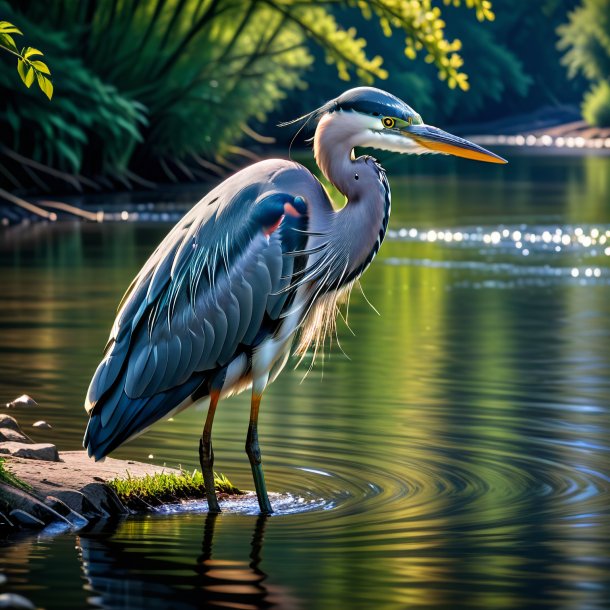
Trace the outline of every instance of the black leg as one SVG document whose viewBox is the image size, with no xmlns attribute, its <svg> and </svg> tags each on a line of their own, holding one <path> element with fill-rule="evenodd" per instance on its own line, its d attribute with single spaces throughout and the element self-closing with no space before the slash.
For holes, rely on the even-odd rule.
<svg viewBox="0 0 610 610">
<path fill-rule="evenodd" d="M 221 512 L 215 492 L 213 467 L 214 463 L 214 455 L 212 445 L 211 434 L 214 417 L 219 398 L 220 391 L 216 390 L 212 390 L 210 394 L 210 403 L 199 447 L 200 462 L 203 476 L 206 495 L 210 513 L 219 513 Z"/>
<path fill-rule="evenodd" d="M 258 392 L 252 392 L 251 411 L 246 444 L 246 452 L 250 460 L 257 497 L 260 509 L 262 514 L 271 514 L 273 511 L 267 493 L 258 438 L 258 418 L 261 396 Z"/>
</svg>

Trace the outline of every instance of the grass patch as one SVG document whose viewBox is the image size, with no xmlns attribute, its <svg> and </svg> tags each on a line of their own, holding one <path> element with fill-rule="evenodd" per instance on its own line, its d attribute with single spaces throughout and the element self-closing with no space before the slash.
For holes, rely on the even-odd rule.
<svg viewBox="0 0 610 610">
<path fill-rule="evenodd" d="M 6 459 L 0 457 L 0 482 L 8 484 L 25 491 L 29 491 L 32 489 L 31 486 L 21 480 L 5 468 Z"/>
<path fill-rule="evenodd" d="M 159 473 L 139 478 L 134 478 L 127 472 L 127 478 L 116 478 L 108 482 L 110 486 L 117 494 L 120 500 L 129 508 L 133 510 L 141 510 L 183 500 L 205 498 L 204 480 L 201 472 L 194 470 L 193 472 L 183 471 L 179 474 Z M 224 475 L 215 473 L 215 487 L 218 494 L 235 495 L 243 493 L 228 480 Z"/>
</svg>

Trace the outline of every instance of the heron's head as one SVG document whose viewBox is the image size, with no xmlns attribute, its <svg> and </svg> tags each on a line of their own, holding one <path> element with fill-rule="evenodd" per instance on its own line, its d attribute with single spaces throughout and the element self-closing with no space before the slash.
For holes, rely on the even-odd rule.
<svg viewBox="0 0 610 610">
<path fill-rule="evenodd" d="M 471 142 L 424 123 L 420 115 L 404 102 L 395 96 L 380 89 L 369 87 L 358 87 L 347 91 L 308 116 L 321 119 L 317 129 L 332 132 L 334 138 L 344 138 L 353 148 L 359 146 L 412 154 L 434 153 L 447 154 L 493 163 L 507 163 L 505 159 Z"/>
</svg>

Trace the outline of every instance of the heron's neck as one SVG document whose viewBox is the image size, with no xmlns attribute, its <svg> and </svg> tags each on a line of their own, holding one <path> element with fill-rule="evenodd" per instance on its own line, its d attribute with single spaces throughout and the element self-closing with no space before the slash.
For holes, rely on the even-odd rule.
<svg viewBox="0 0 610 610">
<path fill-rule="evenodd" d="M 314 153 L 316 161 L 324 175 L 347 199 L 347 205 L 335 213 L 332 223 L 333 243 L 339 244 L 346 250 L 348 265 L 345 278 L 350 281 L 361 274 L 375 256 L 385 235 L 390 213 L 390 196 L 389 187 L 383 171 L 371 157 L 360 157 L 356 159 L 353 150 L 363 140 L 363 133 L 348 114 L 337 112 L 323 116 L 318 125 L 314 139 Z"/>
<path fill-rule="evenodd" d="M 314 140 L 314 157 L 323 174 L 339 191 L 347 197 L 348 201 L 357 198 L 360 185 L 354 178 L 355 173 L 354 166 L 354 149 L 357 144 L 353 131 L 354 127 L 342 113 L 332 113 L 322 117 L 316 129 Z"/>
</svg>

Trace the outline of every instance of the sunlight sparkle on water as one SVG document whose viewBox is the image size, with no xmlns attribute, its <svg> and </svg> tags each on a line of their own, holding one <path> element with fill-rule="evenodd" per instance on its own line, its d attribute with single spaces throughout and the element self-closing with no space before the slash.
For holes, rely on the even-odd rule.
<svg viewBox="0 0 610 610">
<path fill-rule="evenodd" d="M 609 274 L 603 266 L 599 266 L 610 254 L 610 248 L 607 244 L 610 234 L 608 225 L 586 226 L 575 225 L 547 226 L 521 224 L 516 226 L 501 225 L 484 227 L 480 226 L 453 228 L 423 229 L 404 227 L 398 230 L 388 230 L 388 238 L 417 243 L 438 244 L 438 248 L 446 247 L 457 248 L 465 252 L 475 248 L 478 256 L 483 250 L 490 259 L 486 264 L 486 269 L 506 272 L 508 267 L 515 268 L 509 272 L 525 275 L 556 277 L 575 279 L 582 285 L 590 285 L 600 278 L 607 280 Z M 429 266 L 436 266 L 441 263 L 427 252 L 424 258 L 388 259 L 389 264 L 405 263 Z M 463 265 L 473 268 L 468 261 L 453 261 L 450 268 L 457 268 Z M 512 255 L 519 255 L 522 260 L 527 258 L 528 264 L 509 260 Z"/>
<path fill-rule="evenodd" d="M 605 246 L 610 236 L 610 229 L 606 226 L 572 226 L 548 227 L 519 225 L 518 227 L 501 226 L 497 227 L 462 227 L 458 230 L 450 228 L 421 230 L 414 227 L 388 231 L 388 238 L 406 241 L 425 242 L 444 242 L 449 244 L 476 245 L 484 244 L 505 249 L 522 249 L 524 241 L 528 244 L 530 252 L 558 253 L 568 251 L 583 253 L 589 252 L 592 256 L 599 254 L 592 249 L 597 245 Z M 602 253 L 610 257 L 610 247 L 606 246 Z"/>
</svg>

